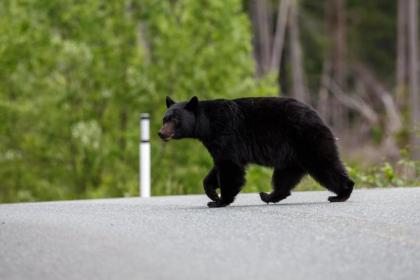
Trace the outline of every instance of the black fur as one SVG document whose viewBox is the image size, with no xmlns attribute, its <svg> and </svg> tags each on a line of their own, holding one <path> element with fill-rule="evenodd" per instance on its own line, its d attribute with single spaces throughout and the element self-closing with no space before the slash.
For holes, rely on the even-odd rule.
<svg viewBox="0 0 420 280">
<path fill-rule="evenodd" d="M 168 109 L 164 117 L 164 126 L 158 134 L 165 140 L 187 138 L 192 138 L 200 140 L 208 150 L 214 160 L 214 166 L 206 177 L 203 182 L 205 192 L 212 201 L 208 203 L 208 207 L 221 207 L 231 204 L 245 183 L 245 169 L 248 164 L 256 164 L 275 168 L 272 180 L 273 191 L 269 193 L 260 193 L 261 199 L 267 203 L 275 203 L 287 197 L 305 174 L 309 174 L 321 184 L 337 195 L 328 198 L 332 202 L 346 201 L 350 196 L 353 189 L 354 183 L 349 177 L 340 159 L 334 137 L 331 131 L 312 108 L 294 99 L 270 97 L 262 98 L 243 98 L 231 100 L 219 100 L 199 101 L 195 96 L 188 102 L 176 103 L 168 97 L 166 101 Z M 216 191 L 220 187 L 220 198 Z"/>
</svg>

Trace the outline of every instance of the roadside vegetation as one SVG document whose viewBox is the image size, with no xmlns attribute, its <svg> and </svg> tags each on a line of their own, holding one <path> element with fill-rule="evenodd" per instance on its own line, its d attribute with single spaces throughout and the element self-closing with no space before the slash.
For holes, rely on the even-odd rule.
<svg viewBox="0 0 420 280">
<path fill-rule="evenodd" d="M 138 171 L 139 117 L 142 112 L 151 113 L 152 173 L 153 195 L 189 194 L 202 193 L 202 180 L 212 165 L 210 157 L 200 143 L 188 140 L 164 144 L 157 136 L 167 95 L 178 101 L 197 95 L 200 99 L 229 98 L 252 96 L 292 96 L 306 101 L 318 110 L 340 139 L 340 150 L 357 187 L 391 187 L 420 185 L 420 164 L 413 148 L 417 140 L 413 135 L 412 81 L 408 71 L 411 54 L 402 42 L 402 49 L 396 48 L 400 38 L 396 31 L 402 17 L 408 19 L 406 6 L 400 18 L 396 1 L 328 0 L 324 1 L 224 0 L 201 1 L 193 0 L 164 1 L 158 0 L 86 0 L 1 0 L 0 5 L 0 202 L 31 201 L 128 196 L 138 196 Z M 270 189 L 271 169 L 250 166 L 245 191 L 266 191 Z M 316 190 L 321 188 L 313 181 L 305 178 L 297 190 Z M 285 21 L 279 20 L 283 14 L 289 15 Z M 401 55 L 402 65 L 396 62 Z M 411 26 L 406 21 L 401 26 Z"/>
</svg>

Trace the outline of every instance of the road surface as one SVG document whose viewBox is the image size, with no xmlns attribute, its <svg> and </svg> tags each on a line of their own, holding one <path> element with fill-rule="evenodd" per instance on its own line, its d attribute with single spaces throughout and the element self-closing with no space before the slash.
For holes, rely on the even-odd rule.
<svg viewBox="0 0 420 280">
<path fill-rule="evenodd" d="M 0 205 L 0 279 L 202 279 L 420 279 L 420 188 L 401 188 L 397 189 L 357 190 L 348 202 L 332 204 L 326 201 L 330 194 L 326 192 L 296 192 L 286 200 L 276 205 L 264 205 L 256 194 L 240 194 L 233 206 L 219 209 L 209 209 L 205 205 L 208 200 L 203 196 L 178 196 L 144 199 L 134 198 Z"/>
</svg>

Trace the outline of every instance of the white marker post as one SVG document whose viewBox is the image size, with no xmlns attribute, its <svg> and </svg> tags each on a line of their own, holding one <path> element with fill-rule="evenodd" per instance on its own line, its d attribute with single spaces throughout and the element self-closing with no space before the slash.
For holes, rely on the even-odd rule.
<svg viewBox="0 0 420 280">
<path fill-rule="evenodd" d="M 140 119 L 140 131 L 139 164 L 139 185 L 141 197 L 150 197 L 151 193 L 151 160 L 150 137 L 150 119 L 148 113 L 142 113 Z"/>
</svg>

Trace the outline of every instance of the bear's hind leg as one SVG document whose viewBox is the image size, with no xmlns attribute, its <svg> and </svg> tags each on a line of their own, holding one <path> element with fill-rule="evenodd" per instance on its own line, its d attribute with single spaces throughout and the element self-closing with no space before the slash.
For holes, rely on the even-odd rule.
<svg viewBox="0 0 420 280">
<path fill-rule="evenodd" d="M 290 191 L 297 185 L 305 174 L 305 172 L 302 168 L 295 166 L 291 166 L 283 168 L 275 168 L 273 173 L 272 180 L 272 184 L 273 190 L 270 194 L 263 192 L 260 193 L 261 200 L 267 203 L 276 203 L 284 199 L 290 195 Z"/>
<path fill-rule="evenodd" d="M 347 200 L 350 196 L 353 190 L 354 183 L 349 177 L 344 167 L 340 161 L 338 161 L 333 164 L 327 166 L 324 164 L 319 166 L 309 171 L 310 175 L 315 179 L 322 185 L 332 192 L 336 193 L 336 196 L 331 196 L 327 199 L 331 202 L 343 202 Z"/>
<path fill-rule="evenodd" d="M 220 199 L 208 203 L 207 205 L 212 208 L 217 207 L 223 207 L 228 205 L 233 202 L 236 196 L 239 192 L 245 183 L 245 171 L 244 167 L 230 161 L 225 161 L 217 164 L 217 169 L 219 174 L 220 192 L 221 192 Z"/>
</svg>

